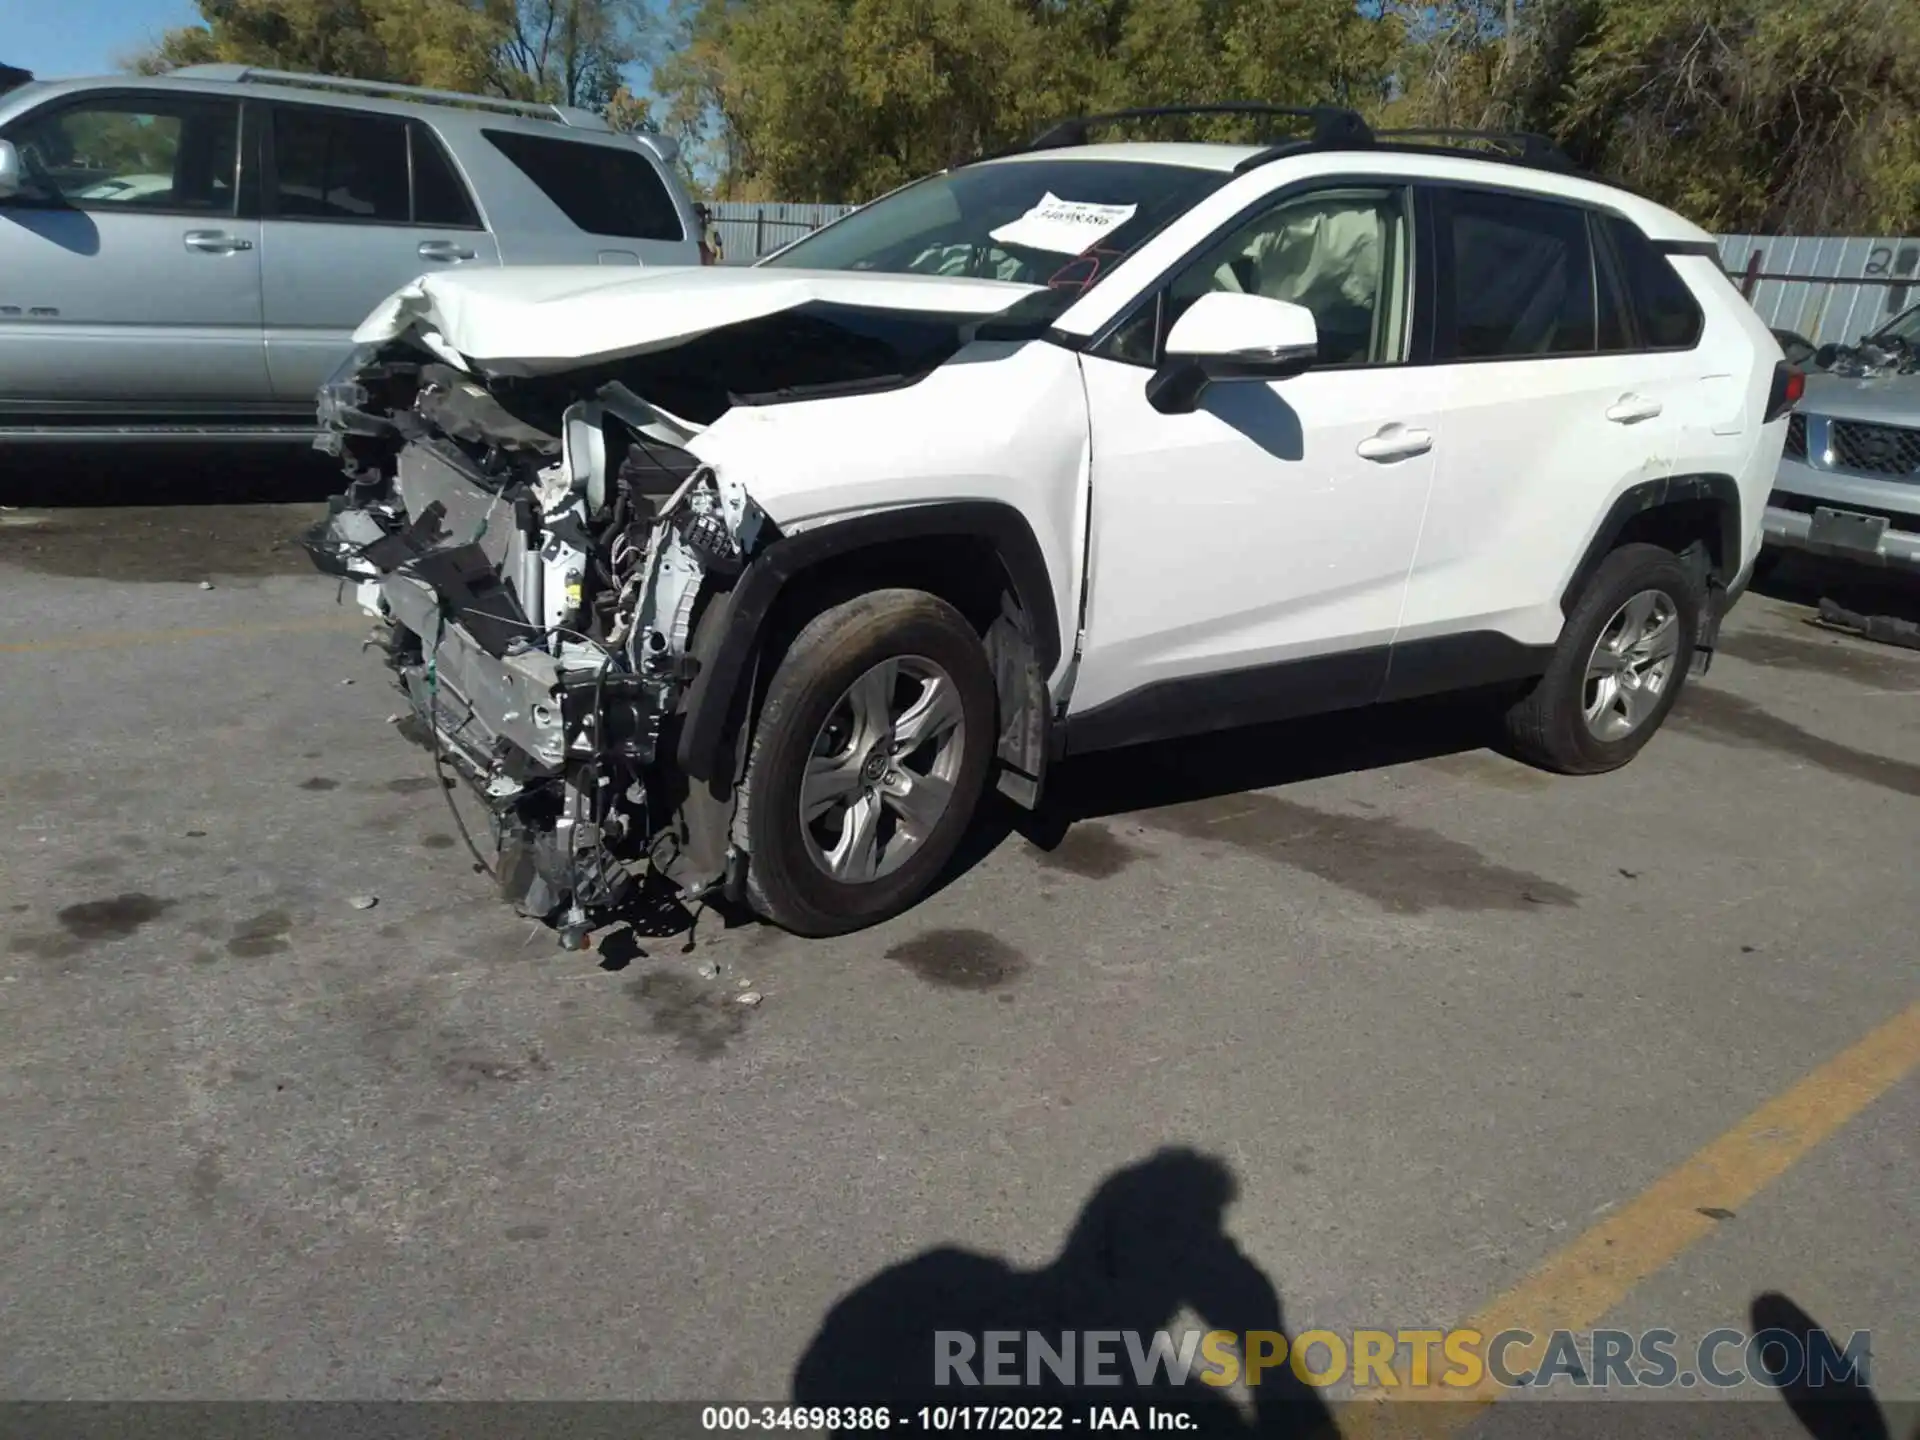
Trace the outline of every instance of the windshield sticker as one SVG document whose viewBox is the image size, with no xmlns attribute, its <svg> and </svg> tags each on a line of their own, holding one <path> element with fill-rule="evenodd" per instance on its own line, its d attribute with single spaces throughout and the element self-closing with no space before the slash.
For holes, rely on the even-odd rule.
<svg viewBox="0 0 1920 1440">
<path fill-rule="evenodd" d="M 1138 205 L 1107 205 L 1063 200 L 1048 191 L 1034 207 L 1015 220 L 990 232 L 991 238 L 1002 244 L 1077 256 L 1134 216 Z"/>
</svg>

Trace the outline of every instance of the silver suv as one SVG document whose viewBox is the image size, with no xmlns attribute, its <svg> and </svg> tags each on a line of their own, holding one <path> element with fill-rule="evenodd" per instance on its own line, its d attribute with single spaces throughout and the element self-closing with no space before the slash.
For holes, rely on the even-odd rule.
<svg viewBox="0 0 1920 1440">
<path fill-rule="evenodd" d="M 1791 416 L 1782 463 L 1764 517 L 1768 544 L 1920 575 L 1920 307 L 1916 305 L 1855 346 L 1822 346 L 1811 355 L 1804 396 Z"/>
<path fill-rule="evenodd" d="M 664 136 L 615 133 L 600 116 L 569 108 L 212 64 L 141 77 L 30 83 L 0 95 L 0 443 L 91 439 L 265 439 L 313 436 L 315 391 L 351 350 L 351 332 L 382 299 L 424 272 L 512 264 L 699 265 L 696 211 L 671 167 L 675 148 Z"/>
</svg>

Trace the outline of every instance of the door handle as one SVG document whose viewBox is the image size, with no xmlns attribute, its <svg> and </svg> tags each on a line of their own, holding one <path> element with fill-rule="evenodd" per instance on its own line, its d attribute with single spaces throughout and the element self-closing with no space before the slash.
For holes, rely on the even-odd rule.
<svg viewBox="0 0 1920 1440">
<path fill-rule="evenodd" d="M 1619 401 L 1606 410 L 1606 418 L 1615 423 L 1630 424 L 1657 417 L 1662 413 L 1663 405 L 1658 401 L 1632 394 L 1622 395 Z"/>
<path fill-rule="evenodd" d="M 1433 441 L 1431 433 L 1424 429 L 1407 427 L 1394 423 L 1384 427 L 1374 435 L 1360 441 L 1355 448 L 1357 456 L 1376 462 L 1387 463 L 1423 454 L 1432 449 Z"/>
<path fill-rule="evenodd" d="M 420 243 L 417 248 L 418 255 L 424 259 L 448 262 L 456 262 L 473 259 L 476 252 L 469 248 L 465 248 L 452 241 L 440 240 L 428 240 Z"/>
<path fill-rule="evenodd" d="M 245 238 L 232 236 L 217 230 L 190 230 L 183 234 L 183 244 L 188 250 L 213 254 L 227 254 L 252 250 L 253 242 Z"/>
</svg>

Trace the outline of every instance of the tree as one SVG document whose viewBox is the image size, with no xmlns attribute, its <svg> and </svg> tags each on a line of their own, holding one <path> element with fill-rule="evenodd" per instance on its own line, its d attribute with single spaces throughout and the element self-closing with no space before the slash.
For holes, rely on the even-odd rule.
<svg viewBox="0 0 1920 1440">
<path fill-rule="evenodd" d="M 636 0 L 522 0 L 504 10 L 504 36 L 497 52 L 503 87 L 508 94 L 603 110 L 624 87 L 623 70 L 644 57 L 653 26 L 648 11 Z"/>
<path fill-rule="evenodd" d="M 150 74 L 186 64 L 216 61 L 604 108 L 622 87 L 623 69 L 643 57 L 650 31 L 639 0 L 196 0 L 203 23 L 168 31 L 153 50 L 130 60 L 131 68 Z"/>
<path fill-rule="evenodd" d="M 1897 234 L 1920 229 L 1920 32 L 1912 0 L 1379 0 L 672 0 L 663 33 L 646 0 L 197 0 L 205 23 L 169 32 L 137 65 L 148 70 L 216 59 L 593 106 L 624 128 L 655 120 L 681 140 L 689 171 L 724 198 L 861 201 L 926 172 L 1025 140 L 1054 118 L 1103 110 L 1232 98 L 1353 105 L 1381 124 L 1537 131 L 1552 136 L 1584 167 L 1622 180 L 1712 228 Z M 1272 122 L 1224 119 L 1137 124 L 1115 133 L 1150 138 L 1254 139 L 1275 133 Z M 653 96 L 637 95 L 624 78 L 653 53 Z"/>
<path fill-rule="evenodd" d="M 1095 110 L 1249 96 L 1281 103 L 1377 101 L 1401 30 L 1397 17 L 1359 15 L 1348 0 L 682 0 L 676 52 L 654 73 L 670 124 L 698 149 L 723 195 L 767 195 L 787 199 L 863 200 L 923 173 L 1028 139 L 1050 120 Z M 1194 121 L 1133 132 L 1221 139 L 1252 134 L 1248 121 Z"/>
<path fill-rule="evenodd" d="M 1787 7 L 1768 0 L 1528 0 L 1502 15 L 1489 0 L 1450 0 L 1411 27 L 1396 115 L 1410 123 L 1526 129 L 1552 135 L 1580 166 L 1639 189 L 1713 230 L 1768 233 L 1909 233 L 1920 224 L 1920 47 L 1911 0 L 1809 0 Z"/>
<path fill-rule="evenodd" d="M 1732 231 L 1897 234 L 1920 228 L 1920 41 L 1910 0 L 1801 0 L 1791 7 L 1755 0 L 1612 0 L 1600 6 L 1590 41 L 1575 51 L 1559 105 L 1557 129 L 1582 160 L 1655 194 L 1709 228 Z"/>
</svg>

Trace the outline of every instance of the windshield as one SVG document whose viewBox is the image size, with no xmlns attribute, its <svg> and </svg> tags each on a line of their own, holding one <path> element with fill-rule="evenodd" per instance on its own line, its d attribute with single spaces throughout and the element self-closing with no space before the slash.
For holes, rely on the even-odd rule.
<svg viewBox="0 0 1920 1440">
<path fill-rule="evenodd" d="M 1916 305 L 1895 318 L 1872 337 L 1877 340 L 1882 341 L 1898 339 L 1920 348 L 1920 305 Z"/>
<path fill-rule="evenodd" d="M 929 177 L 870 204 L 762 262 L 773 267 L 963 276 L 1044 285 L 1071 298 L 1087 291 L 1138 245 L 1232 176 L 1227 172 L 1160 163 L 1061 158 L 977 164 Z"/>
</svg>

